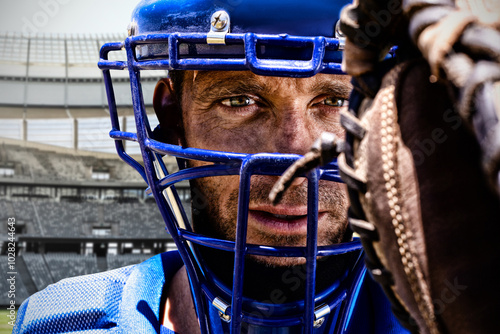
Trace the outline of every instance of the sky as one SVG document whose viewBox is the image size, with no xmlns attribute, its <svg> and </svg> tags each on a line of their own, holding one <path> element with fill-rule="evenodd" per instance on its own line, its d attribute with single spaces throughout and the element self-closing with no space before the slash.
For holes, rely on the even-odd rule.
<svg viewBox="0 0 500 334">
<path fill-rule="evenodd" d="M 125 33 L 133 10 L 140 0 L 14 0 L 0 0 L 0 32 L 44 33 L 49 34 L 88 34 L 111 33 Z"/>
</svg>

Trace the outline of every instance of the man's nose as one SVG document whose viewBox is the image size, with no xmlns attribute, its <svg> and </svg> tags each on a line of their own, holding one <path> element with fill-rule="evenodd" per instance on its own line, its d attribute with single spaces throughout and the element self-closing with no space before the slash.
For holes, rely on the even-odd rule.
<svg viewBox="0 0 500 334">
<path fill-rule="evenodd" d="M 319 136 L 316 125 L 307 110 L 288 109 L 282 112 L 279 118 L 277 118 L 277 123 L 275 131 L 274 140 L 275 151 L 281 153 L 304 154 L 308 152 L 316 137 Z"/>
</svg>

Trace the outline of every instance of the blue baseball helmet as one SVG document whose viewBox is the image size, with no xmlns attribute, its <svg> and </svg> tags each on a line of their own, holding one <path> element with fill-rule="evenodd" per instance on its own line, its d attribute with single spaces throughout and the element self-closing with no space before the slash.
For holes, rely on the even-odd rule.
<svg viewBox="0 0 500 334">
<path fill-rule="evenodd" d="M 159 207 L 168 231 L 174 239 L 187 270 L 196 311 L 202 333 L 226 332 L 235 333 L 328 333 L 345 328 L 350 318 L 365 272 L 359 240 L 348 237 L 347 242 L 325 246 L 317 246 L 318 188 L 319 180 L 340 182 L 336 160 L 307 174 L 308 193 L 307 242 L 306 247 L 277 247 L 245 243 L 249 204 L 250 180 L 252 175 L 280 175 L 301 156 L 296 154 L 226 152 L 179 146 L 162 142 L 150 126 L 146 115 L 139 73 L 144 70 L 248 70 L 260 75 L 272 76 L 309 77 L 318 73 L 341 74 L 342 38 L 335 33 L 340 11 L 347 1 L 233 0 L 142 0 L 135 9 L 129 29 L 129 37 L 123 42 L 102 45 L 99 66 L 103 71 L 112 123 L 110 136 L 114 139 L 119 156 L 141 174 L 149 186 L 147 192 L 153 195 Z M 176 192 L 175 184 L 182 181 L 226 175 L 240 175 L 236 234 L 234 240 L 223 240 L 196 233 Z M 262 256 L 285 257 L 304 257 L 304 292 L 301 298 L 279 304 L 269 301 L 257 300 L 244 294 L 246 256 L 251 254 Z M 111 70 L 129 70 L 137 132 L 121 132 L 111 77 Z M 201 247 L 224 252 L 231 255 L 232 279 L 228 282 L 217 276 L 201 255 Z M 348 254 L 347 264 L 327 286 L 316 287 L 318 259 L 341 257 Z M 143 164 L 136 161 L 124 150 L 124 140 L 138 142 L 142 151 Z M 180 170 L 170 174 L 162 159 L 165 154 L 178 158 Z M 127 56 L 126 61 L 110 60 L 109 54 L 125 48 Z M 184 160 L 197 160 L 212 163 L 201 167 L 186 167 Z"/>
</svg>

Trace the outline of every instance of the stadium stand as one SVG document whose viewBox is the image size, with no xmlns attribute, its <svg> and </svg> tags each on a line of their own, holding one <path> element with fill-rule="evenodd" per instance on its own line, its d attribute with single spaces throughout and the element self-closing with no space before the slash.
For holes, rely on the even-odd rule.
<svg viewBox="0 0 500 334">
<path fill-rule="evenodd" d="M 142 182 L 142 179 L 138 173 L 129 166 L 116 158 L 110 159 L 105 159 L 88 156 L 79 156 L 78 153 L 69 154 L 58 148 L 55 150 L 63 152 L 48 151 L 42 150 L 36 148 L 5 144 L 5 142 L 0 145 L 2 149 L 0 156 L 0 165 L 9 163 L 15 166 L 15 177 L 36 180 L 40 179 L 58 181 L 92 181 L 92 170 L 100 170 L 109 171 L 111 181 L 130 182 Z"/>
<path fill-rule="evenodd" d="M 11 204 L 4 201 L 0 201 L 0 219 L 3 221 L 12 215 L 10 205 Z M 6 224 L 1 224 L 0 227 L 0 232 L 5 232 L 6 230 Z"/>
<path fill-rule="evenodd" d="M 38 236 L 65 237 L 74 237 L 91 235 L 91 230 L 83 230 L 88 223 L 92 226 L 109 226 L 114 223 L 118 225 L 116 237 L 125 237 L 147 239 L 155 236 L 164 229 L 163 222 L 155 204 L 151 202 L 120 203 L 58 202 L 52 200 L 18 201 L 0 200 L 0 209 L 5 208 L 12 205 L 15 209 L 17 219 L 25 222 L 27 235 Z M 103 212 L 102 218 L 99 212 Z"/>
<path fill-rule="evenodd" d="M 140 236 L 146 238 L 156 235 L 161 231 L 164 225 L 155 203 L 130 203 L 122 203 L 124 204 L 105 205 L 104 214 L 104 221 L 109 222 L 115 221 L 119 222 L 119 236 L 128 237 Z"/>
<path fill-rule="evenodd" d="M 131 254 L 113 255 L 109 255 L 108 253 L 107 257 L 108 269 L 110 270 L 143 262 L 144 261 L 151 257 L 151 254 Z"/>
<path fill-rule="evenodd" d="M 57 175 L 58 179 L 67 180 L 82 181 L 89 178 L 89 172 L 85 166 L 81 157 L 64 154 L 56 155 L 58 154 L 51 154 L 47 156 L 49 165 L 56 166 L 58 167 L 53 169 L 56 175 Z"/>
<path fill-rule="evenodd" d="M 95 254 L 89 255 L 81 255 L 73 253 L 53 253 L 44 255 L 46 261 L 55 282 L 65 278 L 95 273 L 98 273 L 96 258 Z"/>
<path fill-rule="evenodd" d="M 22 162 L 19 169 L 15 168 L 17 173 L 18 169 L 21 173 L 20 176 L 27 177 L 32 179 L 36 179 L 42 177 L 48 176 L 49 172 L 42 164 L 38 159 L 39 155 L 35 149 L 25 148 L 27 149 L 21 149 L 11 146 L 7 146 L 7 156 L 7 161 L 19 162 L 18 163 Z"/>
<path fill-rule="evenodd" d="M 145 183 L 137 173 L 116 157 L 104 153 L 93 154 L 77 151 L 67 152 L 67 149 L 28 143 L 20 143 L 11 140 L 0 144 L 0 166 L 14 166 L 15 172 L 11 175 L 0 175 L 0 217 L 4 222 L 10 217 L 16 218 L 17 256 L 18 272 L 16 278 L 16 304 L 20 305 L 29 295 L 67 277 L 89 274 L 142 262 L 156 253 L 174 248 L 171 238 L 164 230 L 164 224 L 154 200 L 144 196 Z M 187 204 L 191 201 L 186 183 L 178 189 L 180 199 Z M 0 224 L 0 232 L 4 236 L 0 241 L 2 253 L 6 255 L 6 243 L 7 229 L 6 224 Z M 109 179 L 95 179 L 91 174 L 96 171 L 108 171 Z M 0 305 L 10 303 L 6 293 L 1 293 Z M 0 285 L 1 291 L 8 291 L 8 284 L 5 278 Z M 7 257 L 2 255 L 2 270 L 6 273 Z M 107 253 L 112 247 L 113 253 Z"/>
<path fill-rule="evenodd" d="M 64 207 L 62 207 L 62 203 L 47 201 L 43 201 L 36 203 L 40 221 L 44 227 L 47 235 L 63 237 L 64 236 L 82 236 L 83 234 L 81 220 L 85 217 L 82 212 L 80 203 L 64 203 Z"/>
<path fill-rule="evenodd" d="M 14 213 L 13 217 L 15 217 L 17 222 L 24 222 L 26 229 L 26 234 L 31 235 L 43 236 L 45 233 L 41 226 L 37 211 L 35 202 L 31 201 L 19 200 L 14 201 L 3 201 L 6 206 L 10 204 L 13 208 Z"/>
<path fill-rule="evenodd" d="M 28 253 L 24 253 L 22 256 L 27 266 L 31 276 L 38 290 L 44 289 L 45 287 L 54 282 L 52 275 L 42 254 Z"/>
<path fill-rule="evenodd" d="M 161 216 L 155 204 L 151 202 L 120 203 L 62 202 L 47 200 L 28 201 L 24 200 L 15 201 L 5 200 L 0 200 L 0 209 L 6 208 L 11 204 L 15 209 L 15 216 L 18 221 L 23 220 L 27 227 L 27 235 L 59 237 L 74 237 L 91 235 L 91 230 L 83 230 L 88 223 L 92 226 L 108 226 L 113 223 L 118 225 L 116 237 L 125 237 L 146 239 L 157 236 L 164 228 Z"/>
<path fill-rule="evenodd" d="M 116 156 L 114 142 L 108 136 L 110 127 L 101 71 L 97 67 L 99 46 L 106 42 L 123 40 L 126 35 L 75 36 L 29 35 L 0 32 L 0 44 L 10 46 L 0 50 L 0 220 L 5 223 L 10 216 L 16 219 L 16 258 L 19 271 L 16 277 L 16 305 L 20 305 L 28 295 L 64 278 L 106 270 L 141 262 L 155 254 L 175 247 L 170 236 L 164 230 L 164 223 L 153 199 L 144 195 L 146 184 L 138 173 Z M 115 83 L 117 105 L 122 128 L 134 128 L 128 73 L 117 71 L 112 79 Z M 152 101 L 152 93 L 159 78 L 167 74 L 163 71 L 144 72 L 143 87 L 146 101 Z M 7 274 L 7 226 L 2 222 L 0 226 L 0 270 Z M 10 303 L 6 293 L 9 287 L 5 276 L 0 282 L 0 306 Z M 178 191 L 182 201 L 189 204 L 190 196 L 187 183 L 179 186 Z M 140 154 L 138 145 L 127 144 L 127 152 L 135 158 Z M 170 172 L 176 169 L 175 158 L 165 156 L 164 160 Z M 150 105 L 146 105 L 152 126 L 158 123 Z M 114 60 L 123 60 L 124 52 L 109 54 Z"/>
</svg>

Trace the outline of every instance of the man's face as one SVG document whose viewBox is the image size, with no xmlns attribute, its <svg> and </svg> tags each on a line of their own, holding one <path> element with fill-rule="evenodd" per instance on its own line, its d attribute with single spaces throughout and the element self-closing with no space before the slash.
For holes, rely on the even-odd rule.
<svg viewBox="0 0 500 334">
<path fill-rule="evenodd" d="M 186 146 L 213 150 L 252 153 L 266 152 L 305 154 L 322 132 L 327 131 L 342 136 L 339 113 L 345 104 L 351 88 L 348 76 L 318 74 L 310 78 L 291 78 L 258 76 L 250 72 L 199 72 L 187 71 L 183 81 L 183 90 L 181 103 Z M 247 243 L 280 246 L 306 246 L 307 181 L 304 177 L 296 180 L 278 205 L 272 206 L 267 196 L 278 177 L 252 175 L 247 236 Z M 235 238 L 239 176 L 225 176 L 199 179 L 191 184 L 197 196 L 203 196 L 205 205 L 193 214 L 194 226 L 197 232 L 231 240 Z M 347 201 L 344 185 L 332 182 L 321 181 L 319 191 L 318 245 L 337 243 L 342 240 L 347 227 L 346 216 Z M 279 265 L 303 263 L 303 259 L 258 258 L 265 263 Z M 200 165 L 202 162 L 191 162 L 191 165 Z"/>
</svg>

